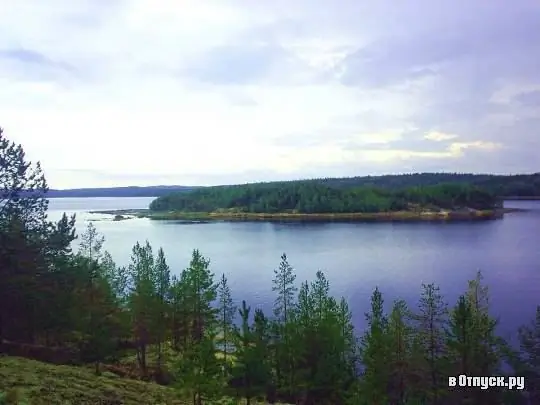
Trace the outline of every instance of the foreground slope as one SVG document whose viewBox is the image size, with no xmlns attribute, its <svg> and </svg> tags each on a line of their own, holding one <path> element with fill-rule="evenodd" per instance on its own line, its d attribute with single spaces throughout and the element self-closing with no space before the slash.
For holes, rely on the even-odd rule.
<svg viewBox="0 0 540 405">
<path fill-rule="evenodd" d="M 5 393 L 14 389 L 19 391 L 21 399 L 32 405 L 73 404 L 122 404 L 126 405 L 135 404 L 181 404 L 190 403 L 178 400 L 178 394 L 171 388 L 161 386 L 157 384 L 122 378 L 110 373 L 103 373 L 101 377 L 96 376 L 91 368 L 55 365 L 18 357 L 0 356 L 0 391 Z"/>
</svg>

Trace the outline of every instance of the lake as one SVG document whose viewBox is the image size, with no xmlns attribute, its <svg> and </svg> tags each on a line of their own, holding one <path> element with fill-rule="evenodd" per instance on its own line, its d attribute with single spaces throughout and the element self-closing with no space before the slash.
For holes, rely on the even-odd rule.
<svg viewBox="0 0 540 405">
<path fill-rule="evenodd" d="M 403 298 L 411 305 L 416 305 L 422 282 L 438 284 L 447 301 L 453 304 L 458 296 L 465 291 L 468 282 L 480 268 L 490 288 L 493 314 L 501 317 L 500 331 L 507 338 L 516 331 L 518 326 L 533 319 L 536 305 L 540 304 L 540 201 L 507 201 L 505 207 L 529 208 L 529 211 L 506 214 L 503 220 L 472 222 L 438 223 L 315 223 L 311 224 L 227 222 L 188 224 L 175 221 L 152 221 L 144 218 L 113 222 L 111 216 L 87 213 L 92 210 L 133 209 L 146 208 L 153 198 L 61 198 L 50 200 L 49 219 L 58 219 L 64 212 L 77 214 L 78 231 L 82 230 L 87 221 L 93 221 L 98 231 L 106 237 L 105 247 L 119 265 L 128 265 L 132 247 L 138 241 L 148 240 L 155 249 L 163 247 L 172 272 L 177 274 L 188 265 L 192 250 L 196 248 L 211 261 L 211 268 L 218 278 L 223 272 L 227 275 L 236 300 L 245 299 L 253 307 L 261 307 L 270 315 L 274 295 L 271 290 L 274 269 L 278 266 L 281 254 L 286 251 L 290 263 L 296 270 L 298 286 L 302 280 L 312 280 L 317 270 L 323 270 L 330 282 L 333 295 L 346 297 L 353 312 L 355 326 L 361 330 L 364 324 L 364 314 L 368 309 L 372 290 L 379 285 L 388 307 L 395 298 Z"/>
</svg>

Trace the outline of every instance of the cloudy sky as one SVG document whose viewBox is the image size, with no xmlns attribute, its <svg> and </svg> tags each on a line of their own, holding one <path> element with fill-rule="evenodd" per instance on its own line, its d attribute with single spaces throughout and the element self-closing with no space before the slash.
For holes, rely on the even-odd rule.
<svg viewBox="0 0 540 405">
<path fill-rule="evenodd" d="M 23 144 L 30 159 L 41 161 L 52 188 L 128 185 L 176 184 L 203 185 L 279 179 L 431 171 L 518 173 L 540 171 L 540 3 L 536 0 L 331 0 L 274 0 L 270 1 L 210 0 L 0 0 L 0 124 L 8 138 Z"/>
</svg>

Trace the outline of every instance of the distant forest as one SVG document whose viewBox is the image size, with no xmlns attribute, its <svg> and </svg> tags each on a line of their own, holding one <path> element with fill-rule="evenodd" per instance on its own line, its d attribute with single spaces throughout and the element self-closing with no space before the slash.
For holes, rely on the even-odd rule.
<svg viewBox="0 0 540 405">
<path fill-rule="evenodd" d="M 127 187 L 92 188 L 64 189 L 50 189 L 47 194 L 47 197 L 52 198 L 63 198 L 70 197 L 74 198 L 91 197 L 157 197 L 168 194 L 172 192 L 178 192 L 191 191 L 197 187 L 183 186 L 149 186 L 145 187 L 129 186 Z"/>
<path fill-rule="evenodd" d="M 283 182 L 253 183 L 257 184 L 265 184 L 271 186 L 280 186 L 285 183 L 320 183 L 333 188 L 348 188 L 364 186 L 388 189 L 401 189 L 411 187 L 437 185 L 443 183 L 455 183 L 473 185 L 483 187 L 499 196 L 530 197 L 540 197 L 540 173 L 525 175 L 497 175 L 475 174 L 443 173 L 415 173 L 411 174 L 350 177 L 346 178 L 323 178 L 307 180 L 298 180 Z M 46 195 L 50 198 L 73 197 L 158 197 L 177 192 L 185 192 L 203 188 L 199 186 L 165 185 L 141 187 L 134 186 L 122 187 L 63 189 L 50 189 Z"/>
<path fill-rule="evenodd" d="M 498 196 L 518 196 L 525 197 L 540 196 L 540 172 L 532 174 L 508 175 L 472 174 L 462 173 L 422 173 L 376 176 L 369 176 L 342 178 L 324 178 L 312 180 L 326 185 L 331 187 L 342 188 L 358 187 L 363 186 L 374 187 L 388 189 L 399 189 L 411 187 L 438 185 L 442 183 L 451 183 L 466 184 L 474 186 L 482 187 Z"/>
</svg>

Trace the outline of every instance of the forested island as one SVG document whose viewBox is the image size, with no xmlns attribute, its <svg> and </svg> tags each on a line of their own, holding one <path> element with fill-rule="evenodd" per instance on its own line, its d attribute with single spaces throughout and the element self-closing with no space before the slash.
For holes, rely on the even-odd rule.
<svg viewBox="0 0 540 405">
<path fill-rule="evenodd" d="M 482 219 L 499 217 L 501 213 L 501 200 L 493 193 L 483 188 L 473 185 L 457 183 L 447 183 L 394 189 L 370 186 L 338 187 L 322 182 L 309 180 L 208 187 L 202 188 L 185 193 L 174 193 L 157 198 L 150 205 L 149 217 L 156 219 L 198 219 L 295 220 L 317 220 L 418 219 Z"/>
</svg>

